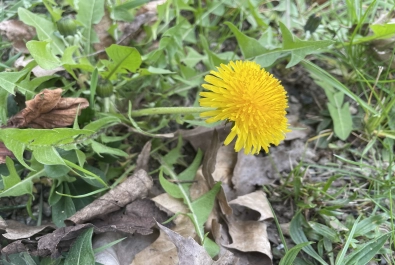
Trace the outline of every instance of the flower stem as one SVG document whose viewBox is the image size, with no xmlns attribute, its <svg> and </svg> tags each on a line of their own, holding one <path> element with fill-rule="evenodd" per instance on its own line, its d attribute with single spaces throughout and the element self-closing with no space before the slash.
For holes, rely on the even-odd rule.
<svg viewBox="0 0 395 265">
<path fill-rule="evenodd" d="M 201 113 L 201 112 L 213 110 L 213 108 L 203 107 L 159 107 L 157 108 L 153 108 L 137 110 L 133 110 L 131 113 L 132 118 L 133 117 L 137 117 L 150 115 L 163 114 L 188 114 Z"/>
</svg>

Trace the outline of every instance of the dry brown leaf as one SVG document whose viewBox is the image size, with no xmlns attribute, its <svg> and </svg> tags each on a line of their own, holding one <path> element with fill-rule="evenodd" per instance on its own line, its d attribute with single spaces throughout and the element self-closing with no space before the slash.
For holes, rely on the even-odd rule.
<svg viewBox="0 0 395 265">
<path fill-rule="evenodd" d="M 222 224 L 220 224 L 215 218 L 212 222 L 211 227 L 212 235 L 214 239 L 218 246 L 220 246 L 220 251 L 218 256 L 223 256 L 226 252 L 230 251 L 224 247 L 224 245 L 228 245 L 231 241 L 229 234 Z"/>
<path fill-rule="evenodd" d="M 134 172 L 136 172 L 140 169 L 147 171 L 149 170 L 148 165 L 149 160 L 150 156 L 151 146 L 151 141 L 148 141 L 144 146 L 137 158 L 136 165 L 136 169 L 135 167 Z"/>
<path fill-rule="evenodd" d="M 133 260 L 136 254 L 137 254 L 154 242 L 159 236 L 159 231 L 155 229 L 155 232 L 149 235 L 142 235 L 136 234 L 132 237 L 128 237 L 123 240 L 119 243 L 100 252 L 95 254 L 95 261 L 107 265 L 119 265 L 130 264 Z M 94 249 L 104 246 L 113 242 L 116 240 L 126 237 L 120 233 L 110 232 L 106 232 L 95 236 L 92 243 Z M 165 262 L 161 264 L 169 264 Z M 151 264 L 150 262 L 145 264 Z"/>
<path fill-rule="evenodd" d="M 204 248 L 197 243 L 194 239 L 190 237 L 186 238 L 168 228 L 158 223 L 157 224 L 162 231 L 164 231 L 171 241 L 176 247 L 179 260 L 179 264 L 198 265 L 233 265 L 237 260 L 231 252 L 224 253 L 226 254 L 220 257 L 217 261 L 213 261 Z"/>
<path fill-rule="evenodd" d="M 226 220 L 228 225 L 229 233 L 232 239 L 232 243 L 224 246 L 233 249 L 244 252 L 258 252 L 262 254 L 261 259 L 259 264 L 271 264 L 272 257 L 270 245 L 267 234 L 267 228 L 265 222 L 249 221 L 239 221 L 232 217 L 231 217 Z"/>
<path fill-rule="evenodd" d="M 45 235 L 39 239 L 38 244 L 38 252 L 40 256 L 46 256 L 51 255 L 52 258 L 56 258 L 60 256 L 61 252 L 65 250 L 68 250 L 73 240 L 76 238 L 87 229 L 94 226 L 91 224 L 79 224 L 74 226 L 58 228 L 52 233 Z"/>
<path fill-rule="evenodd" d="M 176 248 L 163 231 L 161 231 L 158 239 L 148 247 L 136 255 L 131 265 L 143 265 L 147 264 L 154 265 L 160 265 L 164 264 L 169 265 L 177 265 L 179 260 L 178 259 Z M 176 213 L 187 213 L 188 209 L 181 201 L 170 196 L 166 193 L 164 193 L 152 199 L 161 210 L 167 212 L 170 217 Z M 174 226 L 171 228 L 182 236 L 196 238 L 197 237 L 193 223 L 190 220 L 187 216 L 181 214 L 173 219 Z"/>
<path fill-rule="evenodd" d="M 233 174 L 233 170 L 237 161 L 237 152 L 235 152 L 234 147 L 234 143 L 224 146 L 220 146 L 217 153 L 216 160 L 215 169 L 212 175 L 215 181 L 220 181 L 224 184 L 228 185 L 228 186 L 232 185 L 231 181 Z"/>
<path fill-rule="evenodd" d="M 128 46 L 131 40 L 135 39 L 140 31 L 141 27 L 146 24 L 155 21 L 157 12 L 155 11 L 149 12 L 141 12 L 137 14 L 134 18 L 132 22 L 128 22 L 120 21 L 117 23 L 119 32 L 122 32 L 122 35 L 120 39 L 116 44 Z M 113 20 L 111 19 L 110 15 L 106 10 L 104 15 L 99 23 L 94 25 L 94 30 L 96 31 L 99 41 L 99 42 L 94 44 L 94 48 L 99 54 L 99 58 L 104 59 L 108 57 L 103 51 L 108 47 L 115 43 L 113 38 L 108 31 L 113 24 Z"/>
<path fill-rule="evenodd" d="M 232 181 L 233 173 L 234 168 L 237 161 L 237 153 L 234 149 L 234 143 L 225 146 L 221 146 L 218 150 L 216 159 L 215 168 L 214 172 L 212 174 L 214 181 L 222 181 L 222 188 L 224 192 L 226 199 L 229 200 L 236 198 L 236 195 L 234 190 Z"/>
<path fill-rule="evenodd" d="M 13 158 L 14 158 L 14 156 L 12 152 L 5 147 L 4 143 L 0 142 L 0 164 L 5 163 L 6 159 L 7 156 Z"/>
<path fill-rule="evenodd" d="M 32 70 L 32 72 L 36 77 L 51 76 L 58 72 L 65 71 L 65 69 L 61 66 L 48 70 L 41 67 L 37 65 Z"/>
<path fill-rule="evenodd" d="M 108 47 L 115 42 L 111 35 L 110 35 L 108 31 L 112 25 L 112 20 L 108 11 L 106 10 L 105 9 L 105 13 L 100 22 L 94 25 L 94 30 L 96 31 L 99 41 L 93 45 L 95 50 L 98 51 L 103 51 Z M 100 53 L 99 55 L 98 53 L 98 58 L 103 59 L 107 58 L 107 55 L 104 53 Z"/>
<path fill-rule="evenodd" d="M 146 24 L 149 24 L 157 20 L 156 12 L 148 12 L 140 14 L 139 14 L 135 16 L 134 20 L 131 22 L 120 22 L 117 29 L 124 33 L 123 34 L 121 39 L 119 43 L 122 45 L 129 45 L 130 41 L 134 40 L 139 37 L 141 31 L 141 27 Z"/>
<path fill-rule="evenodd" d="M 273 215 L 269 203 L 265 194 L 262 190 L 259 190 L 252 193 L 250 193 L 246 195 L 237 197 L 237 198 L 229 202 L 229 204 L 238 205 L 246 207 L 256 211 L 260 214 L 260 218 L 256 221 L 261 221 L 273 218 Z"/>
<path fill-rule="evenodd" d="M 47 233 L 48 231 L 52 231 L 56 229 L 56 227 L 52 225 L 33 226 L 29 226 L 19 222 L 12 220 L 7 220 L 5 230 L 7 232 L 3 234 L 4 237 L 10 240 L 17 240 L 22 239 L 29 238 L 35 235 Z"/>
<path fill-rule="evenodd" d="M 135 173 L 113 189 L 108 192 L 85 207 L 77 212 L 72 216 L 64 222 L 71 225 L 74 224 L 79 224 L 84 223 L 95 218 L 99 218 L 104 215 L 119 210 L 131 202 L 139 198 L 145 198 L 147 195 L 153 184 L 151 177 L 143 170 L 141 169 Z"/>
<path fill-rule="evenodd" d="M 8 254 L 16 253 L 20 250 L 29 250 L 30 253 L 40 256 L 46 256 L 50 255 L 55 258 L 59 256 L 62 251 L 68 250 L 73 241 L 87 228 L 93 227 L 95 233 L 118 232 L 123 232 L 123 235 L 127 234 L 132 235 L 136 232 L 145 235 L 152 234 L 152 229 L 156 224 L 156 220 L 162 222 L 167 219 L 167 215 L 159 210 L 151 200 L 147 199 L 136 200 L 127 205 L 126 209 L 115 212 L 105 216 L 101 219 L 96 219 L 87 224 L 78 224 L 74 226 L 59 228 L 52 232 L 46 234 L 40 238 L 39 234 L 43 234 L 48 229 L 54 230 L 55 228 L 51 226 L 31 227 L 22 224 L 15 221 L 8 221 L 5 227 L 6 233 L 2 235 L 9 240 L 23 239 L 27 238 L 33 240 L 39 238 L 38 244 L 31 244 L 30 241 L 12 244 L 4 250 Z M 152 243 L 158 234 L 149 242 Z M 124 253 L 124 257 L 131 253 Z M 140 250 L 144 249 L 141 246 Z"/>
<path fill-rule="evenodd" d="M 160 265 L 164 264 L 169 265 L 178 265 L 179 261 L 176 248 L 163 231 L 160 231 L 159 237 L 150 245 L 140 252 L 135 255 L 134 259 L 130 265 L 144 265 L 148 264 L 153 265 Z"/>
<path fill-rule="evenodd" d="M 212 174 L 215 169 L 218 150 L 220 146 L 220 143 L 217 131 L 215 129 L 211 136 L 211 143 L 208 141 L 210 144 L 209 148 L 206 151 L 204 156 L 203 163 L 202 162 L 203 167 L 202 171 L 204 176 L 208 183 L 210 188 L 214 186 L 216 181 L 214 181 Z M 221 188 L 217 195 L 218 202 L 222 212 L 226 215 L 232 215 L 232 208 L 229 206 L 227 198 L 223 187 L 221 185 Z"/>
<path fill-rule="evenodd" d="M 140 200 L 136 200 L 127 205 L 125 209 L 121 209 L 121 210 L 104 215 L 100 216 L 100 218 L 92 220 L 91 223 L 96 227 L 95 231 L 100 232 L 114 232 L 118 231 L 132 235 L 136 232 L 143 235 L 147 235 L 152 233 L 152 227 L 156 224 L 155 220 L 160 222 L 164 222 L 167 218 L 166 213 L 160 211 L 153 201 L 146 199 L 142 199 Z"/>
<path fill-rule="evenodd" d="M 232 181 L 235 187 L 238 196 L 244 195 L 254 191 L 256 185 L 266 185 L 272 183 L 275 179 L 274 169 L 272 167 L 271 162 L 269 157 L 257 157 L 253 155 L 247 155 L 242 152 L 239 152 L 237 158 L 237 162 L 235 166 L 233 174 L 234 174 Z M 286 152 L 284 152 L 284 156 L 286 156 Z"/>
<path fill-rule="evenodd" d="M 211 139 L 214 130 L 217 130 L 219 136 L 219 142 L 223 142 L 225 140 L 231 129 L 229 125 L 221 125 L 213 128 L 201 127 L 197 127 L 193 129 L 189 130 L 179 130 L 175 133 L 175 137 L 178 138 L 180 134 L 181 135 L 183 139 L 189 141 L 194 148 L 196 150 L 200 149 L 204 151 L 205 151 L 212 145 L 211 141 L 208 141 L 208 139 Z"/>
<path fill-rule="evenodd" d="M 66 71 L 65 70 L 64 68 L 60 66 L 49 70 L 41 68 L 41 67 L 37 65 L 32 69 L 32 73 L 37 77 L 47 76 L 51 76 L 58 72 L 62 71 Z M 34 60 L 35 59 L 27 59 L 26 61 L 24 56 L 20 56 L 15 62 L 14 65 L 15 68 L 21 69 Z"/>
<path fill-rule="evenodd" d="M 51 90 L 45 89 L 34 97 L 35 98 L 26 102 L 26 107 L 8 120 L 7 126 L 19 128 L 28 127 L 49 129 L 69 126 L 73 123 L 77 113 L 77 111 L 79 115 L 81 110 L 87 108 L 89 105 L 88 101 L 84 98 L 61 98 L 62 88 Z"/>
<path fill-rule="evenodd" d="M 190 190 L 190 196 L 192 200 L 193 201 L 197 199 L 207 193 L 210 189 L 206 180 L 204 176 L 203 175 L 201 167 L 197 172 L 194 180 L 195 182 L 191 185 Z M 217 207 L 213 207 L 213 208 L 209 215 L 205 224 L 205 227 L 206 231 L 211 231 L 211 225 L 214 219 L 215 220 L 219 220 L 220 218 Z"/>
<path fill-rule="evenodd" d="M 311 158 L 315 157 L 315 154 L 313 150 L 306 147 L 303 141 L 297 139 L 292 141 L 290 147 L 280 146 L 271 148 L 267 157 L 260 157 L 252 155 L 245 155 L 242 151 L 237 154 L 237 162 L 234 169 L 232 181 L 238 197 L 249 193 L 255 191 L 257 185 L 259 186 L 271 184 L 277 179 L 281 177 L 280 173 L 284 171 L 290 171 L 298 162 L 301 158 L 305 161 L 310 161 Z"/>
<path fill-rule="evenodd" d="M 151 1 L 148 3 L 142 6 L 137 12 L 137 14 L 141 14 L 149 12 L 156 13 L 157 11 L 157 6 L 160 5 L 164 4 L 167 1 L 165 0 L 157 0 L 155 1 Z"/>
<path fill-rule="evenodd" d="M 33 39 L 33 38 L 36 34 L 34 27 L 29 26 L 18 20 L 7 20 L 9 21 L 4 21 L 0 22 L 0 33 L 1 35 L 6 37 L 8 40 L 12 42 L 14 48 L 19 52 L 25 53 L 29 53 L 28 49 L 26 47 L 26 42 Z"/>
<path fill-rule="evenodd" d="M 1 249 L 1 254 L 0 256 L 5 256 L 17 253 L 26 252 L 30 251 L 29 250 L 22 242 L 22 240 L 19 240 L 15 241 Z"/>
</svg>

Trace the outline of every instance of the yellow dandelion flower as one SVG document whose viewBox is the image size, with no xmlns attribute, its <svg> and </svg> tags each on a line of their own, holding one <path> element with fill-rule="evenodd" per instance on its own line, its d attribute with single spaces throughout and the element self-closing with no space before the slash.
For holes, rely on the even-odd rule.
<svg viewBox="0 0 395 265">
<path fill-rule="evenodd" d="M 202 107 L 211 107 L 216 109 L 201 113 L 201 117 L 209 117 L 206 122 L 211 123 L 223 120 L 228 120 L 232 122 L 233 126 L 230 133 L 223 144 L 228 145 L 237 135 L 235 149 L 238 153 L 243 147 L 246 154 L 252 153 L 254 154 L 259 153 L 262 148 L 267 152 L 270 144 L 278 145 L 285 137 L 285 133 L 289 131 L 285 110 L 288 106 L 287 96 L 285 91 L 279 80 L 262 68 L 256 62 L 242 61 L 231 62 L 226 65 L 222 64 L 216 69 L 219 71 L 212 71 L 204 79 L 208 84 L 201 85 L 211 92 L 200 92 L 201 98 L 199 102 Z"/>
</svg>

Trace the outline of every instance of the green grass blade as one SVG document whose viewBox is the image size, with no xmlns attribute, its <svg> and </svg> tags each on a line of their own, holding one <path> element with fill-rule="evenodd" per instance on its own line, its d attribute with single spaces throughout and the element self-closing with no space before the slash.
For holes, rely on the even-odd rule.
<svg viewBox="0 0 395 265">
<path fill-rule="evenodd" d="M 313 243 L 314 242 L 304 242 L 306 243 L 301 243 L 295 246 L 289 250 L 286 254 L 281 260 L 279 264 L 280 265 L 286 265 L 293 264 L 294 261 L 297 255 L 303 247 L 307 246 Z"/>
<path fill-rule="evenodd" d="M 309 242 L 302 228 L 303 218 L 303 217 L 299 211 L 293 218 L 290 225 L 290 235 L 293 241 L 298 244 Z M 301 249 L 305 252 L 323 265 L 328 265 L 309 244 Z"/>
</svg>

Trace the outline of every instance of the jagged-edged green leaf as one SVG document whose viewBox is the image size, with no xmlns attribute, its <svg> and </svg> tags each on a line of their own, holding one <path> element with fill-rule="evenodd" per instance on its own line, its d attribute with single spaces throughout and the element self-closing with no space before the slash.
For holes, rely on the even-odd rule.
<svg viewBox="0 0 395 265">
<path fill-rule="evenodd" d="M 188 46 L 185 47 L 185 48 L 187 52 L 187 56 L 186 57 L 181 59 L 181 61 L 191 68 L 193 68 L 197 65 L 196 64 L 203 60 L 207 58 L 207 55 L 202 55 L 199 53 L 194 49 Z"/>
<path fill-rule="evenodd" d="M 221 188 L 221 182 L 217 182 L 212 188 L 212 189 L 197 199 L 192 202 L 192 207 L 193 213 L 196 217 L 197 224 L 199 227 L 203 227 L 204 223 L 206 222 L 211 211 L 214 205 L 215 199 L 217 194 Z"/>
<path fill-rule="evenodd" d="M 133 1 L 128 1 L 114 7 L 113 10 L 112 15 L 115 20 L 118 20 L 131 22 L 134 18 L 134 17 L 130 11 L 129 13 L 129 10 L 135 8 L 148 2 L 150 1 L 148 0 L 135 0 Z"/>
<path fill-rule="evenodd" d="M 369 36 L 357 38 L 357 36 L 353 41 L 353 45 L 362 43 L 367 42 L 378 39 L 385 39 L 390 37 L 394 35 L 395 33 L 395 24 L 389 23 L 385 24 L 375 24 L 369 25 L 370 28 L 374 34 Z"/>
<path fill-rule="evenodd" d="M 78 12 L 76 18 L 84 27 L 83 35 L 86 39 L 85 54 L 91 54 L 91 47 L 92 43 L 98 42 L 98 39 L 96 33 L 93 29 L 93 24 L 98 24 L 104 15 L 104 0 L 92 0 L 88 1 L 78 1 Z"/>
<path fill-rule="evenodd" d="M 127 153 L 119 149 L 110 147 L 102 144 L 93 140 L 90 141 L 93 150 L 97 153 L 100 154 L 109 154 L 119 156 L 127 157 L 128 155 Z"/>
<path fill-rule="evenodd" d="M 27 47 L 30 53 L 37 63 L 38 65 L 44 69 L 50 70 L 55 68 L 61 65 L 60 60 L 53 53 L 50 46 L 50 42 L 46 41 L 37 41 L 33 40 L 26 43 L 26 47 Z"/>
<path fill-rule="evenodd" d="M 192 181 L 195 177 L 195 175 L 199 167 L 203 157 L 203 152 L 199 149 L 193 161 L 189 166 L 188 168 L 187 168 L 178 175 L 178 179 L 184 181 Z"/>
<path fill-rule="evenodd" d="M 230 22 L 224 22 L 231 30 L 235 36 L 236 38 L 242 53 L 245 59 L 249 59 L 265 53 L 269 51 L 259 43 L 259 41 L 253 38 L 247 36 L 243 33 L 235 26 Z"/>
<path fill-rule="evenodd" d="M 16 82 L 20 79 L 25 75 L 25 73 L 17 72 L 1 72 L 0 75 L 0 87 L 6 90 L 8 93 L 13 94 L 14 94 L 14 89 L 16 86 Z"/>
<path fill-rule="evenodd" d="M 88 124 L 82 129 L 86 130 L 97 131 L 102 128 L 106 128 L 107 127 L 112 126 L 121 122 L 119 118 L 112 116 L 108 116 L 99 119 Z"/>
<path fill-rule="evenodd" d="M 57 21 L 61 19 L 63 11 L 61 8 L 57 7 L 57 4 L 52 0 L 43 0 L 43 3 L 48 11 L 50 13 L 53 20 L 53 21 Z"/>
<path fill-rule="evenodd" d="M 163 159 L 166 164 L 171 167 L 174 165 L 181 156 L 182 140 L 181 136 L 180 138 L 179 136 L 178 142 L 176 148 L 173 149 L 164 156 Z M 165 172 L 166 174 L 166 171 Z"/>
<path fill-rule="evenodd" d="M 214 205 L 216 196 L 221 188 L 221 183 L 219 182 L 214 185 L 211 190 L 204 194 L 193 202 L 190 197 L 189 189 L 191 184 L 190 181 L 194 179 L 197 169 L 202 161 L 202 152 L 199 150 L 194 160 L 190 166 L 179 175 L 175 174 L 171 167 L 176 161 L 180 154 L 180 149 L 181 143 L 180 141 L 177 147 L 169 152 L 167 156 L 167 161 L 173 162 L 173 164 L 167 164 L 166 160 L 162 157 L 162 168 L 160 172 L 160 182 L 162 186 L 169 195 L 183 200 L 189 209 L 190 212 L 185 214 L 190 218 L 201 241 L 208 252 L 212 257 L 218 254 L 219 248 L 215 243 L 210 241 L 206 236 L 204 232 L 204 224 L 207 220 L 208 217 L 211 212 Z M 164 172 L 170 176 L 170 178 L 176 183 L 173 183 L 165 179 L 162 174 Z M 170 152 L 174 151 L 177 150 L 170 156 L 168 156 Z"/>
<path fill-rule="evenodd" d="M 61 148 L 68 147 L 75 142 L 74 137 L 82 135 L 90 135 L 94 133 L 94 131 L 88 130 L 79 130 L 67 128 L 47 129 L 20 129 L 10 128 L 0 130 L 0 140 L 4 143 L 7 148 L 13 152 L 18 161 L 26 167 L 32 169 L 24 162 L 23 153 L 25 149 L 32 150 L 35 158 L 41 163 L 50 165 L 61 164 L 65 164 L 54 147 Z"/>
<path fill-rule="evenodd" d="M 25 92 L 32 92 L 30 93 L 26 93 L 26 99 L 29 100 L 33 98 L 36 93 L 34 91 L 43 83 L 47 81 L 56 77 L 55 75 L 47 76 L 37 77 L 31 80 L 30 75 L 27 75 L 25 79 L 24 79 L 18 83 L 18 89 L 21 90 L 23 89 L 27 91 Z"/>
<path fill-rule="evenodd" d="M 7 92 L 11 94 L 15 94 L 14 89 L 16 88 L 14 87 L 19 87 L 18 82 L 18 81 L 26 76 L 36 64 L 37 63 L 29 63 L 24 69 L 18 72 L 1 72 L 0 75 L 0 89 L 1 87 L 0 92 L 3 89 L 7 91 Z M 25 92 L 22 86 L 21 91 L 23 93 Z M 0 107 L 6 107 L 6 105 L 1 105 Z"/>
<path fill-rule="evenodd" d="M 20 80 L 30 73 L 30 72 L 37 64 L 34 60 L 26 65 L 23 69 L 18 72 L 1 72 L 0 75 L 0 115 L 1 123 L 6 123 L 7 119 L 7 109 L 8 101 L 7 99 L 10 93 L 16 95 L 14 90 L 16 86 L 21 94 L 27 94 L 25 89 L 19 85 L 18 81 Z"/>
<path fill-rule="evenodd" d="M 15 166 L 13 160 L 6 156 L 6 165 L 10 173 L 9 176 L 2 176 L 3 181 L 4 189 L 0 191 L 0 197 L 19 196 L 29 194 L 33 197 L 32 190 L 33 184 L 33 180 L 40 177 L 44 175 L 45 173 L 44 169 L 40 170 L 41 171 L 32 172 L 22 180 L 21 179 L 16 171 Z"/>
<path fill-rule="evenodd" d="M 243 55 L 245 59 L 251 59 L 255 57 L 254 61 L 261 65 L 262 67 L 266 67 L 272 65 L 281 55 L 284 51 L 278 49 L 274 50 L 269 50 L 262 46 L 258 40 L 249 37 L 239 30 L 233 24 L 229 22 L 225 22 L 229 27 L 235 35 Z"/>
<path fill-rule="evenodd" d="M 166 69 L 158 68 L 150 66 L 147 68 L 140 68 L 139 71 L 138 71 L 140 75 L 146 75 L 163 74 L 172 74 L 177 73 Z"/>
<path fill-rule="evenodd" d="M 175 198 L 181 199 L 182 198 L 185 196 L 182 191 L 178 186 L 177 184 L 171 182 L 164 178 L 162 169 L 159 174 L 159 180 L 162 187 L 169 195 Z"/>
<path fill-rule="evenodd" d="M 74 61 L 73 54 L 78 50 L 78 46 L 70 46 L 66 48 L 61 59 L 61 63 L 63 64 L 67 64 L 72 65 L 77 63 Z"/>
<path fill-rule="evenodd" d="M 203 47 L 204 51 L 207 55 L 208 63 L 209 64 L 211 69 L 215 69 L 215 67 L 219 66 L 222 64 L 226 64 L 227 62 L 227 61 L 222 59 L 215 53 L 210 49 L 210 46 L 206 38 L 201 34 L 199 38 L 200 38 L 200 42 Z M 202 60 L 206 63 L 207 60 Z"/>
<path fill-rule="evenodd" d="M 30 150 L 34 151 L 33 152 L 33 155 L 37 161 L 41 163 L 41 164 L 50 165 L 61 165 L 65 164 L 63 160 L 56 150 L 53 146 L 30 146 Z"/>
<path fill-rule="evenodd" d="M 134 72 L 140 67 L 142 60 L 140 54 L 136 49 L 132 47 L 122 46 L 114 44 L 107 48 L 106 47 L 106 52 L 111 60 L 109 61 L 103 59 L 103 63 L 108 67 L 108 71 L 104 73 L 107 79 L 115 79 L 117 73 L 127 73 L 127 71 Z"/>
<path fill-rule="evenodd" d="M 291 32 L 284 24 L 280 22 L 280 28 L 282 33 L 283 41 L 283 47 L 282 52 L 291 52 L 291 59 L 286 67 L 291 67 L 295 65 L 305 58 L 309 54 L 319 51 L 321 49 L 326 48 L 334 42 L 328 40 L 322 41 L 304 41 L 294 36 Z"/>
<path fill-rule="evenodd" d="M 43 41 L 47 40 L 47 41 L 51 40 L 51 46 L 55 54 L 62 54 L 64 47 L 64 45 L 61 40 L 54 35 L 54 32 L 57 30 L 54 24 L 50 21 L 36 14 L 35 14 L 24 8 L 20 7 L 18 10 L 18 14 L 21 21 L 28 25 L 32 26 L 36 29 L 37 35 L 39 40 Z M 92 2 L 90 1 L 80 1 L 83 2 Z"/>
<path fill-rule="evenodd" d="M 191 185 L 196 173 L 202 159 L 203 154 L 201 150 L 198 150 L 198 152 L 190 166 L 178 175 L 177 178 L 180 182 L 176 184 L 169 181 L 163 177 L 163 172 L 161 169 L 160 173 L 159 178 L 161 185 L 167 193 L 173 197 L 178 198 L 184 198 L 184 196 L 189 196 L 189 186 Z M 175 163 L 181 154 L 180 155 L 180 150 L 182 141 L 180 139 L 177 147 L 169 152 L 166 156 L 169 162 Z"/>
</svg>

